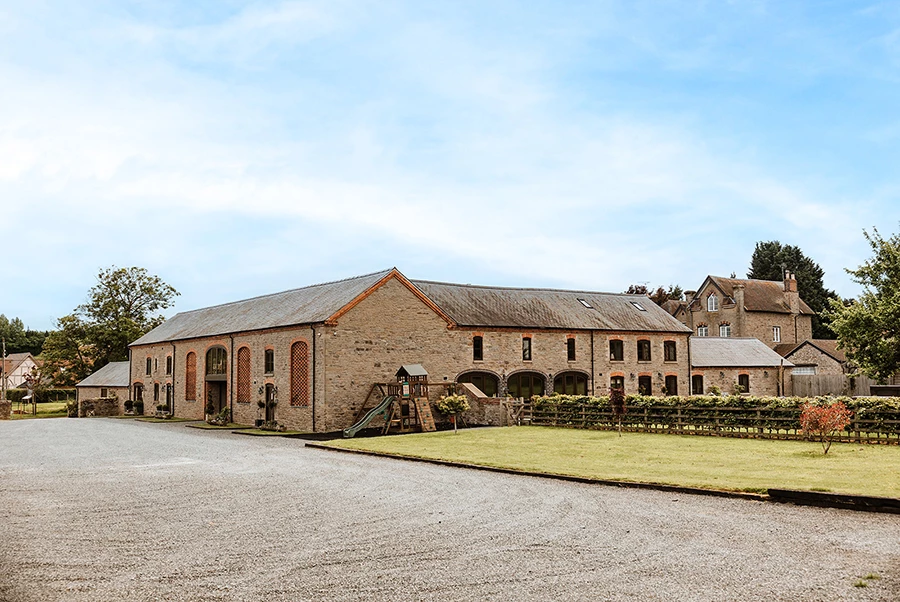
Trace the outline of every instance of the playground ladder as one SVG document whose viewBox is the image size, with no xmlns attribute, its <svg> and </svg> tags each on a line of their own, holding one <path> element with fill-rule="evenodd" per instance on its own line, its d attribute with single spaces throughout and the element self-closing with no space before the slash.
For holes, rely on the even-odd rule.
<svg viewBox="0 0 900 602">
<path fill-rule="evenodd" d="M 414 400 L 416 409 L 423 431 L 427 432 L 431 432 L 436 430 L 434 419 L 432 415 L 430 404 L 427 397 L 419 397 Z"/>
</svg>

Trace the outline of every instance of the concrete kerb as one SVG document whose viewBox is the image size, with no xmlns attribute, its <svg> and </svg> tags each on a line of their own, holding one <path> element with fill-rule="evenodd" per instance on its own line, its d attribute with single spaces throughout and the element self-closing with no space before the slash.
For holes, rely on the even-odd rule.
<svg viewBox="0 0 900 602">
<path fill-rule="evenodd" d="M 747 500 L 844 509 L 863 511 L 900 514 L 900 499 L 805 491 L 769 489 L 767 494 L 717 490 L 649 483 L 619 481 L 550 473 L 539 473 L 522 470 L 449 461 L 362 450 L 339 448 L 317 443 L 306 443 L 305 447 L 335 452 L 348 453 L 440 465 L 445 466 L 494 472 L 515 475 L 558 480 L 588 484 L 628 488 L 656 490 L 666 492 Z"/>
</svg>

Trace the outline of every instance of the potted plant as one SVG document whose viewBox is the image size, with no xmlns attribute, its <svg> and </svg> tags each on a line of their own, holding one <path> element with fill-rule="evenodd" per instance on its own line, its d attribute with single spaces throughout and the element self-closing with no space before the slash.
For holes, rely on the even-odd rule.
<svg viewBox="0 0 900 602">
<path fill-rule="evenodd" d="M 139 400 L 134 402 L 133 409 L 134 407 L 134 413 L 137 415 L 143 415 L 144 411 L 144 402 L 141 400 Z"/>
<path fill-rule="evenodd" d="M 133 401 L 129 399 L 130 400 L 125 400 L 123 405 L 124 405 L 125 414 L 130 415 L 134 414 L 133 407 L 134 409 L 134 403 Z"/>
</svg>

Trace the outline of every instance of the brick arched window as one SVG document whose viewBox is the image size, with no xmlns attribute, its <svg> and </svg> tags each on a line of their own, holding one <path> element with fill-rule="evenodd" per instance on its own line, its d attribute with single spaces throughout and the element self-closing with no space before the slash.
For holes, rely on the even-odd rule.
<svg viewBox="0 0 900 602">
<path fill-rule="evenodd" d="M 196 376 L 197 372 L 196 357 L 196 353 L 190 352 L 186 355 L 185 374 L 185 399 L 188 401 L 196 401 Z"/>
<path fill-rule="evenodd" d="M 292 344 L 290 354 L 290 406 L 309 406 L 309 345 L 304 341 L 298 341 Z"/>
<path fill-rule="evenodd" d="M 249 403 L 251 400 L 250 379 L 251 371 L 251 355 L 249 347 L 242 347 L 238 349 L 237 358 L 237 381 L 236 385 L 237 397 L 236 401 L 239 403 Z"/>
</svg>

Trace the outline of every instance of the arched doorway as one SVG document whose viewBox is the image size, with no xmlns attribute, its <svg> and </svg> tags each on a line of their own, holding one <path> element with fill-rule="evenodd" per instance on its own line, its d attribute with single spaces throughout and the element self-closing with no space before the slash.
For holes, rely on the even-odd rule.
<svg viewBox="0 0 900 602">
<path fill-rule="evenodd" d="M 488 397 L 497 397 L 499 390 L 499 380 L 497 376 L 488 372 L 469 372 L 458 376 L 457 383 L 470 383 L 477 387 Z"/>
<path fill-rule="evenodd" d="M 545 386 L 545 380 L 542 374 L 534 372 L 519 372 L 508 377 L 507 382 L 507 389 L 509 397 L 518 398 L 522 398 L 527 400 L 536 395 L 540 396 L 544 394 Z"/>
<path fill-rule="evenodd" d="M 554 378 L 554 392 L 567 395 L 579 395 L 583 396 L 587 395 L 587 376 L 580 372 L 569 371 L 560 373 Z"/>
<path fill-rule="evenodd" d="M 219 414 L 227 405 L 227 369 L 228 361 L 226 349 L 220 345 L 209 349 L 206 354 L 205 371 L 206 397 L 208 409 L 212 409 L 212 414 Z"/>
</svg>

